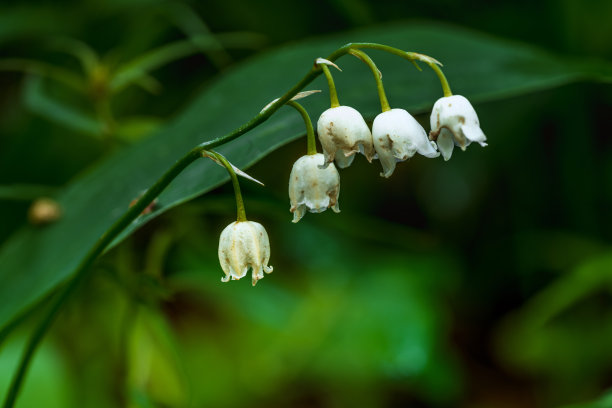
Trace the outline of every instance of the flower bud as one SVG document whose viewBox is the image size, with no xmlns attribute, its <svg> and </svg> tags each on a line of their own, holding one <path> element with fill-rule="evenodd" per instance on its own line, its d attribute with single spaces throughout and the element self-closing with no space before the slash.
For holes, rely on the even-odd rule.
<svg viewBox="0 0 612 408">
<path fill-rule="evenodd" d="M 346 106 L 341 106 L 328 109 L 321 114 L 317 124 L 317 130 L 321 144 L 323 148 L 325 158 L 324 165 L 325 167 L 335 159 L 339 154 L 345 156 L 336 162 L 340 168 L 348 167 L 351 163 L 356 152 L 362 152 L 370 163 L 375 153 L 372 143 L 372 134 L 361 114 L 353 108 Z"/>
<path fill-rule="evenodd" d="M 250 221 L 236 221 L 226 227 L 222 232 L 220 238 L 218 254 L 220 263 L 225 275 L 221 280 L 227 283 L 230 279 L 235 280 L 240 279 L 246 275 L 250 267 L 252 270 L 252 282 L 254 286 L 259 279 L 263 279 L 264 273 L 272 273 L 273 267 L 267 265 L 270 257 L 270 248 L 269 239 L 267 233 L 262 225 L 256 222 Z"/>
<path fill-rule="evenodd" d="M 337 170 L 333 163 L 323 168 L 324 158 L 323 154 L 317 153 L 317 154 L 301 156 L 294 164 L 290 175 L 289 186 L 289 194 L 291 206 L 290 211 L 294 213 L 293 223 L 297 223 L 301 219 L 307 210 L 313 213 L 317 213 L 322 212 L 331 207 L 333 211 L 337 213 L 340 211 L 338 201 L 340 186 L 340 178 Z"/>
<path fill-rule="evenodd" d="M 458 146 L 463 150 L 472 142 L 477 142 L 482 146 L 486 146 L 486 137 L 481 129 L 477 115 L 474 109 L 468 100 L 464 97 L 460 95 L 447 96 L 437 100 L 433 107 L 430 122 L 431 126 L 430 139 L 435 140 L 444 160 L 449 160 L 452 154 L 454 145 Z"/>
<path fill-rule="evenodd" d="M 411 157 L 417 152 L 422 155 L 431 158 L 439 157 L 439 153 L 436 149 L 434 142 L 429 141 L 426 133 L 422 126 L 406 110 L 400 109 L 394 109 L 380 113 L 374 120 L 372 129 L 373 141 L 374 147 L 383 168 L 382 176 L 387 178 L 391 176 L 395 168 L 397 162 L 404 161 Z"/>
<path fill-rule="evenodd" d="M 31 224 L 40 226 L 50 224 L 58 220 L 62 217 L 62 211 L 57 201 L 53 199 L 44 197 L 35 200 L 30 207 L 28 211 L 28 219 Z"/>
</svg>

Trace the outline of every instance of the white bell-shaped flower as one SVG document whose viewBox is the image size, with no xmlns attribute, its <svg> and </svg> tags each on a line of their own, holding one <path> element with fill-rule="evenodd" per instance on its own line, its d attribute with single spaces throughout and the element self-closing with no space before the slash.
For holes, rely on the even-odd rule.
<svg viewBox="0 0 612 408">
<path fill-rule="evenodd" d="M 417 153 L 430 158 L 434 158 L 439 156 L 435 143 L 429 140 L 426 132 L 416 119 L 405 110 L 401 109 L 393 109 L 381 113 L 375 118 L 372 129 L 373 143 L 375 150 L 383 168 L 382 176 L 387 178 L 391 176 L 396 166 L 397 162 L 404 161 L 411 157 Z"/>
<path fill-rule="evenodd" d="M 289 186 L 289 194 L 291 206 L 290 210 L 294 215 L 293 222 L 296 223 L 302 218 L 306 211 L 314 213 L 322 212 L 331 207 L 334 212 L 339 213 L 339 207 L 338 200 L 340 189 L 340 178 L 337 170 L 333 163 L 323 168 L 324 161 L 324 157 L 322 153 L 302 156 L 294 164 L 290 175 Z"/>
<path fill-rule="evenodd" d="M 259 279 L 263 279 L 264 273 L 271 273 L 273 269 L 272 266 L 268 266 L 270 255 L 270 248 L 269 239 L 266 231 L 262 225 L 256 222 L 250 221 L 236 221 L 226 227 L 222 232 L 220 238 L 218 254 L 220 263 L 225 275 L 221 280 L 227 283 L 230 279 L 235 280 L 240 279 L 246 275 L 250 267 L 252 270 L 252 282 L 254 286 Z"/>
<path fill-rule="evenodd" d="M 482 146 L 486 146 L 486 137 L 480 127 L 479 119 L 474 109 L 468 100 L 459 94 L 438 99 L 434 105 L 430 120 L 431 127 L 430 138 L 436 140 L 438 148 L 445 160 L 450 160 L 454 145 L 459 146 L 463 151 L 472 142 L 477 142 Z"/>
<path fill-rule="evenodd" d="M 321 114 L 317 124 L 317 131 L 324 153 L 325 160 L 324 165 L 326 166 L 337 157 L 337 163 L 340 168 L 348 167 L 352 162 L 355 153 L 362 152 L 370 163 L 375 154 L 372 142 L 372 135 L 368 126 L 360 113 L 353 108 L 346 106 L 339 106 L 328 109 Z M 338 157 L 341 155 L 345 157 Z"/>
</svg>

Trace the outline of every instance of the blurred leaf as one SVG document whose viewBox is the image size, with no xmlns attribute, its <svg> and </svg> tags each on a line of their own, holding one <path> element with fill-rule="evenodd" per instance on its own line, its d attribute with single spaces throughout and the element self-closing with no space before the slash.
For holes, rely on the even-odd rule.
<svg viewBox="0 0 612 408">
<path fill-rule="evenodd" d="M 393 25 L 292 44 L 258 57 L 230 71 L 207 88 L 186 111 L 160 132 L 138 145 L 121 151 L 81 176 L 56 197 L 65 212 L 63 219 L 45 229 L 26 228 L 18 232 L 0 251 L 0 282 L 0 323 L 2 327 L 70 276 L 85 254 L 110 225 L 126 211 L 130 202 L 149 186 L 173 163 L 196 144 L 225 134 L 248 120 L 270 101 L 286 92 L 312 64 L 316 57 L 324 56 L 348 41 L 365 40 L 383 43 L 432 55 L 445 63 L 445 72 L 455 92 L 466 95 L 473 101 L 483 101 L 531 92 L 589 78 L 611 77 L 612 69 L 597 63 L 576 65 L 526 45 L 511 43 L 453 27 L 413 22 L 409 24 Z M 389 55 L 371 52 L 385 76 L 390 104 L 419 112 L 429 108 L 442 93 L 433 72 L 417 72 L 408 62 Z M 244 169 L 278 147 L 304 134 L 301 118 L 289 109 L 283 109 L 270 120 L 243 137 L 218 149 L 239 168 Z M 211 162 L 202 160 L 187 168 L 160 197 L 154 212 L 135 221 L 115 243 L 119 241 L 152 218 L 227 181 L 226 172 Z M 365 66 L 353 59 L 343 59 L 338 62 L 345 72 L 336 75 L 341 102 L 356 107 L 371 120 L 379 111 L 375 86 Z M 141 72 L 192 48 L 184 42 L 169 46 L 177 48 L 166 55 L 157 55 L 133 64 L 115 86 L 124 85 Z M 327 98 L 322 95 L 304 100 L 305 105 L 315 116 L 328 106 Z M 325 78 L 319 78 L 311 87 L 325 89 Z"/>
<path fill-rule="evenodd" d="M 0 185 L 0 200 L 8 200 L 27 201 L 42 197 L 43 196 L 48 196 L 54 194 L 57 190 L 57 188 L 53 186 L 24 184 L 12 184 L 10 185 Z"/>
<path fill-rule="evenodd" d="M 117 131 L 117 137 L 122 140 L 132 143 L 137 141 L 149 134 L 160 128 L 163 122 L 161 119 L 154 117 L 131 117 L 133 118 L 124 119 L 120 122 Z"/>
<path fill-rule="evenodd" d="M 230 290 L 224 285 L 210 285 L 210 276 L 217 272 L 195 247 L 181 249 L 181 272 L 173 275 L 170 284 L 181 289 L 176 295 L 176 299 L 187 298 L 186 292 L 202 303 L 202 309 L 181 315 L 176 326 L 181 327 L 182 348 L 190 357 L 186 364 L 192 383 L 209 385 L 203 389 L 194 388 L 194 405 L 238 407 L 261 395 L 280 395 L 295 384 L 316 387 L 318 394 L 334 394 L 338 406 L 375 406 L 381 386 L 413 387 L 422 398 L 440 403 L 455 398 L 462 385 L 445 341 L 448 333 L 447 313 L 440 301 L 450 280 L 454 280 L 457 271 L 452 264 L 426 256 L 391 256 L 383 251 L 363 251 L 348 259 L 330 259 L 305 267 L 302 262 L 279 278 L 288 281 L 271 280 L 254 292 L 245 282 L 234 282 Z M 310 231 L 289 231 L 279 234 L 278 241 L 290 239 L 302 243 Z M 332 232 L 330 240 L 338 244 L 336 253 L 345 253 L 355 248 L 354 242 L 338 242 L 338 234 Z M 308 245 L 311 256 L 321 245 Z M 338 385 L 351 392 L 333 392 Z M 286 393 L 288 398 L 302 391 L 293 390 Z M 206 324 L 199 324 L 203 316 L 207 316 Z M 279 406 L 272 403 L 260 406 Z M 358 404 L 364 398 L 368 403 Z M 239 387 L 240 393 L 232 392 Z"/>
<path fill-rule="evenodd" d="M 28 108 L 35 113 L 49 120 L 74 130 L 80 133 L 96 137 L 100 137 L 102 133 L 102 128 L 99 122 L 95 118 L 90 116 L 76 108 L 68 105 L 56 99 L 51 98 L 45 94 L 43 79 L 39 77 L 32 76 L 27 78 L 24 90 L 25 103 Z"/>
<path fill-rule="evenodd" d="M 366 0 L 333 0 L 329 3 L 348 21 L 351 22 L 353 26 L 358 26 L 372 23 L 374 19 L 374 14 L 371 7 Z"/>
<path fill-rule="evenodd" d="M 535 296 L 520 310 L 506 318 L 497 333 L 497 347 L 499 354 L 508 365 L 538 375 L 545 374 L 547 378 L 553 378 L 555 383 L 564 387 L 555 394 L 575 399 L 587 396 L 598 389 L 598 386 L 607 374 L 609 365 L 612 360 L 608 352 L 612 339 L 611 310 L 609 306 L 612 302 L 612 253 L 605 252 L 596 256 L 592 256 L 558 279 Z"/>
<path fill-rule="evenodd" d="M 44 6 L 40 4 L 32 5 L 23 5 L 19 6 L 6 4 L 6 7 L 0 8 L 0 44 L 13 40 L 16 38 L 43 34 L 56 31 L 61 27 L 65 28 L 67 24 L 71 25 L 76 22 L 70 19 L 65 18 L 65 10 L 58 10 L 56 7 Z"/>
<path fill-rule="evenodd" d="M 404 384 L 420 384 L 416 389 L 427 395 L 427 399 L 439 402 L 453 400 L 460 389 L 459 377 L 452 366 L 452 359 L 438 340 L 447 337 L 444 325 L 444 314 L 432 296 L 432 292 L 440 292 L 440 286 L 444 279 L 435 276 L 442 273 L 449 276 L 452 272 L 448 267 L 429 260 L 409 259 L 387 259 L 377 264 L 368 271 L 364 264 L 354 265 L 361 273 L 349 291 L 350 296 L 334 307 L 335 312 L 321 310 L 317 316 L 341 314 L 326 337 L 325 343 L 311 362 L 316 373 L 331 383 L 334 377 L 357 383 L 372 383 L 375 378 L 388 378 Z M 320 306 L 325 304 L 319 298 Z"/>
<path fill-rule="evenodd" d="M 521 323 L 529 331 L 536 330 L 550 322 L 553 318 L 569 308 L 580 300 L 592 295 L 597 291 L 611 287 L 612 283 L 612 253 L 606 253 L 602 255 L 590 257 L 569 273 L 564 275 L 533 298 L 524 308 L 521 313 L 522 317 Z"/>
<path fill-rule="evenodd" d="M 56 66 L 45 62 L 32 60 L 11 58 L 12 59 L 0 59 L 0 70 L 15 71 L 35 74 L 51 78 L 66 85 L 71 88 L 80 92 L 84 92 L 86 89 L 85 83 L 81 77 L 74 73 L 61 67 Z"/>
<path fill-rule="evenodd" d="M 166 4 L 168 10 L 178 27 L 193 40 L 210 59 L 215 65 L 218 68 L 225 66 L 231 61 L 231 58 L 222 45 L 215 37 L 199 15 L 192 10 L 188 5 L 178 2 Z M 204 41 L 208 40 L 208 44 L 202 42 L 202 38 Z"/>
<path fill-rule="evenodd" d="M 29 370 L 24 389 L 17 404 L 18 407 L 36 407 L 63 408 L 71 406 L 71 396 L 72 378 L 68 375 L 68 371 L 57 348 L 48 343 L 43 343 L 35 360 Z M 26 334 L 22 334 L 9 342 L 0 351 L 0 389 L 7 390 L 21 354 L 22 345 L 26 340 Z"/>
<path fill-rule="evenodd" d="M 144 54 L 127 63 L 120 67 L 110 82 L 110 87 L 113 93 L 119 92 L 145 75 L 149 72 L 166 64 L 196 53 L 200 52 L 200 46 L 195 44 L 190 39 L 168 44 Z"/>
<path fill-rule="evenodd" d="M 131 328 L 129 360 L 129 378 L 130 394 L 136 397 L 140 402 L 139 406 L 143 406 L 142 400 L 143 395 L 156 402 L 151 406 L 185 406 L 187 397 L 184 376 L 181 369 L 177 365 L 181 360 L 170 330 L 166 323 L 161 316 L 143 308 L 139 312 L 136 319 Z"/>
<path fill-rule="evenodd" d="M 563 408 L 608 408 L 612 407 L 612 389 L 596 400 L 584 403 L 575 404 L 569 405 L 564 405 Z"/>
<path fill-rule="evenodd" d="M 223 47 L 227 48 L 242 49 L 257 49 L 262 47 L 267 41 L 266 37 L 259 33 L 244 31 L 238 31 L 234 32 L 216 33 L 215 37 Z"/>
<path fill-rule="evenodd" d="M 131 84 L 146 79 L 150 82 L 147 74 L 151 71 L 176 60 L 204 51 L 209 57 L 213 55 L 219 56 L 222 49 L 222 40 L 233 47 L 244 45 L 254 47 L 261 43 L 261 37 L 250 33 L 228 33 L 219 35 L 205 34 L 193 35 L 189 40 L 185 40 L 165 45 L 157 49 L 151 51 L 121 66 L 111 81 L 110 86 L 112 92 L 117 93 L 124 89 Z M 227 61 L 223 58 L 217 58 L 218 65 L 224 65 Z"/>
<path fill-rule="evenodd" d="M 76 58 L 80 63 L 84 73 L 88 74 L 94 71 L 99 64 L 99 60 L 98 56 L 90 46 L 78 40 L 70 38 L 57 38 L 52 40 L 50 44 L 51 48 L 64 52 Z"/>
</svg>

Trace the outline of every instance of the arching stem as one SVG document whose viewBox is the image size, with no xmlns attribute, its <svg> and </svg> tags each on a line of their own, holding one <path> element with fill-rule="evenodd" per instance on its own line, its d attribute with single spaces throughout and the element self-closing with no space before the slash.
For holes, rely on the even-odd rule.
<svg viewBox="0 0 612 408">
<path fill-rule="evenodd" d="M 435 72 L 439 79 L 443 89 L 444 97 L 448 97 L 453 95 L 450 88 L 449 84 L 445 76 L 440 68 L 437 64 L 433 63 L 428 63 L 431 69 Z"/>
<path fill-rule="evenodd" d="M 326 77 L 328 83 L 330 94 L 331 109 L 340 106 L 334 81 L 330 71 L 326 64 L 319 64 L 323 72 Z"/>
<path fill-rule="evenodd" d="M 312 122 L 309 115 L 303 106 L 295 101 L 291 100 L 287 102 L 287 105 L 292 107 L 296 109 L 301 115 L 304 121 L 306 127 L 307 135 L 307 154 L 312 155 L 317 154 L 316 146 L 316 142 Z"/>
<path fill-rule="evenodd" d="M 440 67 L 442 64 L 432 57 L 422 54 L 413 52 L 409 52 L 393 47 L 381 44 L 373 43 L 348 43 L 327 58 L 332 61 L 337 58 L 336 54 L 348 48 L 349 50 L 354 49 L 374 49 L 384 51 L 404 58 L 414 63 L 418 61 L 426 63 L 437 75 L 443 90 L 444 96 L 453 96 L 448 82 Z"/>
<path fill-rule="evenodd" d="M 376 83 L 382 111 L 383 112 L 389 111 L 391 109 L 389 105 L 382 81 L 382 76 L 380 72 L 372 59 L 364 52 L 358 49 L 351 49 L 350 54 L 355 56 L 368 65 L 375 79 Z"/>
<path fill-rule="evenodd" d="M 232 166 L 225 157 L 217 152 L 213 151 L 202 151 L 203 157 L 208 155 L 217 159 L 220 163 L 224 165 L 230 176 L 232 183 L 234 191 L 237 209 L 237 221 L 240 222 L 247 221 L 244 203 L 243 200 L 237 176 Z"/>
</svg>

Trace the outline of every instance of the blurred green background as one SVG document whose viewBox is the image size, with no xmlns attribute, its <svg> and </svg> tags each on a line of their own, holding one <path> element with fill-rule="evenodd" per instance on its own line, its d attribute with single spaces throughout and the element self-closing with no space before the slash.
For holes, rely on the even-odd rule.
<svg viewBox="0 0 612 408">
<path fill-rule="evenodd" d="M 98 1 L 2 1 L 0 12 L 0 240 L 4 246 L 23 228 L 37 231 L 27 213 L 36 197 L 52 196 L 100 165 L 144 141 L 179 115 L 214 82 L 280 45 L 391 22 L 407 26 L 437 22 L 470 28 L 476 38 L 500 37 L 556 54 L 560 61 L 599 63 L 608 74 L 564 84 L 474 100 L 489 147 L 472 146 L 446 162 L 418 157 L 400 165 L 391 179 L 381 179 L 379 163 L 369 164 L 361 157 L 342 173 L 341 213 L 310 214 L 293 226 L 286 191 L 291 164 L 306 151 L 304 138 L 279 147 L 247 171 L 266 184 L 266 188 L 242 181 L 248 216 L 264 224 L 271 238 L 273 272 L 252 289 L 249 278 L 223 285 L 217 257 L 218 234 L 235 216 L 231 186 L 227 184 L 155 218 L 97 261 L 93 275 L 70 301 L 39 350 L 17 407 L 544 407 L 611 407 L 612 378 L 612 212 L 612 88 L 609 84 L 612 53 L 612 2 L 606 0 L 518 1 L 395 1 L 335 0 L 308 2 L 226 0 L 222 2 Z M 0 396 L 6 391 L 23 345 L 45 307 L 44 301 L 0 347 Z M 87 192 L 104 201 L 111 186 L 100 185 Z M 286 73 L 291 86 L 310 67 L 299 71 Z M 468 88 L 459 76 L 448 77 L 454 88 Z M 244 122 L 239 118 L 220 127 L 231 129 Z M 508 77 L 531 69 L 517 65 Z M 37 277 L 24 276 L 25 284 L 35 286 Z M 66 252 L 79 235 L 66 237 Z M 202 141 L 221 135 L 202 131 Z M 406 75 L 421 75 L 406 63 Z M 124 78 L 109 77 L 121 66 Z M 427 113 L 417 117 L 428 130 Z M 88 217 L 100 216 L 94 205 Z M 364 69 L 363 83 L 372 82 Z M 430 108 L 434 99 L 419 102 Z M 112 86 L 125 91 L 113 95 Z M 309 111 L 315 121 L 320 111 Z"/>
</svg>

